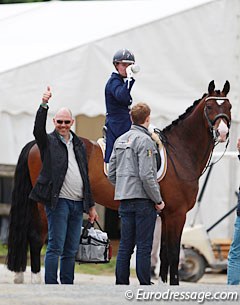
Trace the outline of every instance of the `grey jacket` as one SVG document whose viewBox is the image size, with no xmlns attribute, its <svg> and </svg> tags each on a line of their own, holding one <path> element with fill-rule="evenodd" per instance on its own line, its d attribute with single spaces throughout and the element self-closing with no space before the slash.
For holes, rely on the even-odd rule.
<svg viewBox="0 0 240 305">
<path fill-rule="evenodd" d="M 115 186 L 115 200 L 133 199 L 140 198 L 149 198 L 155 203 L 160 203 L 162 200 L 159 185 L 157 182 L 157 169 L 156 158 L 157 150 L 154 142 L 151 138 L 151 136 L 148 130 L 142 126 L 136 125 L 132 125 L 131 129 L 116 140 L 110 160 L 108 178 Z"/>
</svg>

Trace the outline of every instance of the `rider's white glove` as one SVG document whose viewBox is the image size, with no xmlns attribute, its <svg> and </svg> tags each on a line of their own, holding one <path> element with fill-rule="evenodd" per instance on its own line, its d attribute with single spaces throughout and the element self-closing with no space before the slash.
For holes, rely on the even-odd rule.
<svg viewBox="0 0 240 305">
<path fill-rule="evenodd" d="M 127 77 L 128 78 L 134 77 L 132 76 L 140 71 L 140 66 L 139 66 L 135 64 L 133 64 L 129 65 L 126 69 Z"/>
<path fill-rule="evenodd" d="M 126 68 L 127 78 L 129 78 L 129 79 L 133 77 L 133 73 L 132 66 L 134 65 L 130 65 Z"/>
</svg>

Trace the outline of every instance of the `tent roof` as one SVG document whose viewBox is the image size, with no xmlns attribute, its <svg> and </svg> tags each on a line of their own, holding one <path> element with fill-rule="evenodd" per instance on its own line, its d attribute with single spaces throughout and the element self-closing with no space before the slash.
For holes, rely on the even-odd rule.
<svg viewBox="0 0 240 305">
<path fill-rule="evenodd" d="M 0 62 L 0 73 L 4 71 L 42 59 L 55 54 L 60 53 L 97 40 L 117 34 L 156 20 L 164 18 L 209 2 L 211 0 L 173 0 L 163 1 L 150 0 L 146 1 L 69 1 L 65 2 L 59 1 L 54 1 L 38 3 L 30 3 L 1 5 L 0 18 L 1 53 Z"/>
</svg>

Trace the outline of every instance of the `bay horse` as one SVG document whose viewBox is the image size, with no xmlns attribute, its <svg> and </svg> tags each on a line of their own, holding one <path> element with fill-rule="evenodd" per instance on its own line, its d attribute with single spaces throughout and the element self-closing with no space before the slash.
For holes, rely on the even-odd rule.
<svg viewBox="0 0 240 305">
<path fill-rule="evenodd" d="M 199 184 L 199 179 L 207 164 L 216 143 L 225 142 L 228 138 L 231 120 L 231 105 L 227 95 L 231 86 L 227 80 L 222 91 L 215 89 L 214 81 L 210 81 L 208 88 L 208 93 L 206 93 L 173 122 L 162 130 L 161 135 L 167 154 L 167 162 L 168 166 L 166 174 L 160 183 L 161 193 L 166 206 L 161 214 L 162 220 L 162 236 L 160 256 L 161 260 L 160 275 L 163 282 L 167 282 L 169 272 L 170 276 L 170 285 L 179 285 L 178 270 L 181 236 L 187 213 L 195 205 Z M 15 172 L 10 219 L 7 265 L 9 270 L 16 272 L 15 282 L 23 282 L 23 273 L 26 268 L 28 246 L 30 250 L 32 278 L 32 282 L 40 282 L 40 251 L 47 238 L 47 221 L 44 206 L 40 203 L 36 203 L 30 200 L 28 196 L 37 178 L 41 168 L 40 154 L 37 146 L 33 140 L 23 148 L 18 161 Z M 90 182 L 95 202 L 114 210 L 118 208 L 120 202 L 114 201 L 114 189 L 103 172 L 103 158 L 101 149 L 98 144 L 87 139 L 81 138 L 86 146 L 89 170 Z"/>
</svg>

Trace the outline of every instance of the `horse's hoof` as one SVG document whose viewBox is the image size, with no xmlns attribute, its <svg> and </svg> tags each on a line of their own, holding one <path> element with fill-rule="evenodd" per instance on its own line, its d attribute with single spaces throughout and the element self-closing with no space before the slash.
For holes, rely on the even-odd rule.
<svg viewBox="0 0 240 305">
<path fill-rule="evenodd" d="M 164 282 L 161 278 L 160 276 L 158 280 L 159 285 L 168 285 L 166 281 Z"/>
<path fill-rule="evenodd" d="M 175 275 L 174 278 L 171 278 L 170 276 L 170 283 L 171 287 L 173 285 L 179 285 L 179 280 L 177 275 Z"/>
<path fill-rule="evenodd" d="M 41 284 L 41 273 L 39 272 L 37 273 L 31 273 L 31 283 L 34 284 Z"/>
<path fill-rule="evenodd" d="M 24 281 L 24 276 L 23 272 L 16 272 L 14 278 L 14 283 L 17 284 L 22 284 Z"/>
<path fill-rule="evenodd" d="M 164 275 L 160 274 L 160 278 L 163 283 L 167 283 L 167 276 L 165 273 Z"/>
</svg>

